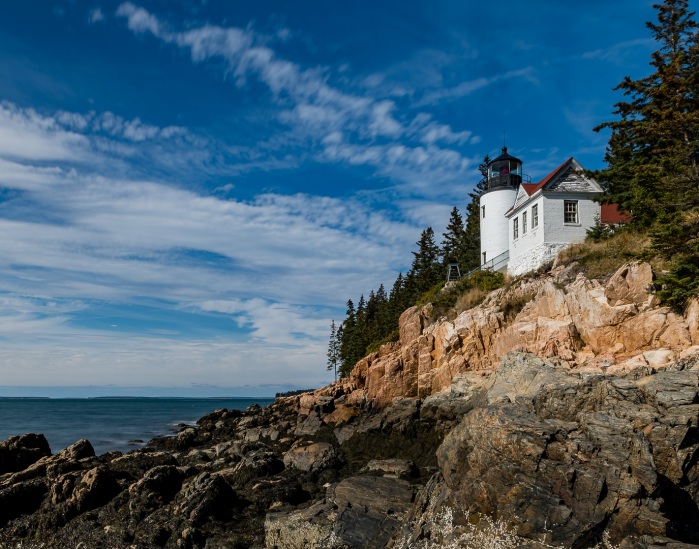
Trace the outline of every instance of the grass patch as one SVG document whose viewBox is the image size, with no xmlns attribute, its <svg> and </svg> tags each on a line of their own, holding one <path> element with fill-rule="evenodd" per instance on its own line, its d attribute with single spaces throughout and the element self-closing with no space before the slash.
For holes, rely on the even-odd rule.
<svg viewBox="0 0 699 549">
<path fill-rule="evenodd" d="M 627 262 L 641 258 L 649 247 L 650 241 L 647 235 L 631 230 L 619 230 L 606 239 L 596 241 L 590 238 L 581 243 L 572 245 L 561 251 L 558 257 L 558 263 L 565 265 L 570 265 L 574 262 L 578 262 L 578 267 L 575 273 L 582 272 L 588 279 L 599 279 L 604 278 L 612 274 Z"/>
<path fill-rule="evenodd" d="M 481 304 L 489 293 L 490 292 L 476 287 L 468 290 L 457 298 L 454 308 L 456 314 L 457 314 Z"/>
<path fill-rule="evenodd" d="M 429 320 L 430 324 L 445 316 L 452 319 L 459 313 L 480 304 L 484 300 L 488 293 L 503 286 L 506 280 L 502 273 L 485 270 L 474 273 L 468 278 L 463 278 L 451 286 L 446 286 L 441 282 L 433 287 L 418 300 L 416 306 L 423 306 L 431 302 L 433 308 Z"/>
<path fill-rule="evenodd" d="M 527 293 L 516 295 L 511 295 L 501 303 L 501 311 L 503 312 L 504 320 L 509 323 L 512 322 L 523 308 L 534 299 L 535 295 L 532 291 Z"/>
</svg>

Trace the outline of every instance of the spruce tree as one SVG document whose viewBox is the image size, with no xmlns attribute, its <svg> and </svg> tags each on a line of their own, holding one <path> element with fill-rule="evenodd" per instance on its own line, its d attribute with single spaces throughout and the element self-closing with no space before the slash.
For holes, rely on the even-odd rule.
<svg viewBox="0 0 699 549">
<path fill-rule="evenodd" d="M 444 266 L 454 262 L 459 263 L 461 268 L 461 250 L 464 240 L 464 226 L 462 217 L 457 207 L 455 205 L 451 212 L 449 222 L 446 227 L 446 231 L 443 235 L 442 247 L 441 250 L 442 262 Z"/>
<path fill-rule="evenodd" d="M 358 353 L 357 336 L 357 322 L 355 309 L 351 298 L 347 303 L 346 318 L 341 327 L 342 331 L 340 345 L 340 359 L 341 363 L 340 370 L 340 377 L 345 377 L 351 370 L 357 361 L 361 356 L 357 357 Z"/>
<path fill-rule="evenodd" d="M 634 224 L 649 228 L 653 249 L 672 263 L 670 273 L 658 280 L 663 288 L 659 294 L 670 304 L 681 306 L 689 296 L 699 293 L 699 280 L 692 278 L 699 260 L 699 71 L 699 43 L 698 26 L 688 8 L 688 0 L 666 0 L 653 6 L 657 11 L 657 23 L 649 22 L 648 27 L 660 48 L 651 55 L 652 75 L 636 80 L 626 77 L 616 88 L 624 93 L 626 100 L 617 103 L 613 112 L 619 119 L 598 125 L 595 130 L 610 129 L 611 133 L 605 157 L 607 168 L 596 174 L 607 192 L 607 200 L 618 204 L 632 215 Z"/>
<path fill-rule="evenodd" d="M 617 103 L 613 112 L 619 119 L 596 126 L 595 131 L 607 128 L 612 130 L 605 158 L 608 167 L 597 174 L 608 194 L 608 200 L 617 203 L 625 210 L 631 212 L 636 223 L 646 226 L 652 225 L 661 213 L 699 205 L 699 148 L 697 144 L 699 129 L 697 58 L 697 24 L 693 19 L 693 12 L 688 12 L 688 0 L 667 0 L 654 6 L 658 11 L 658 22 L 646 24 L 660 47 L 652 55 L 651 64 L 655 72 L 644 78 L 633 80 L 628 76 L 614 89 L 621 90 L 628 99 Z"/>
<path fill-rule="evenodd" d="M 393 329 L 397 328 L 399 318 L 403 311 L 409 307 L 404 277 L 399 273 L 389 294 L 387 306 L 388 316 Z"/>
<path fill-rule="evenodd" d="M 442 279 L 443 271 L 440 260 L 440 256 L 439 249 L 434 240 L 434 233 L 433 228 L 429 227 L 421 233 L 420 240 L 416 243 L 418 247 L 418 252 L 412 252 L 414 257 L 412 265 L 407 277 L 407 287 L 411 299 L 415 300 L 435 284 Z"/>
<path fill-rule="evenodd" d="M 337 380 L 338 367 L 340 363 L 340 350 L 342 334 L 342 329 L 337 330 L 334 320 L 331 321 L 331 330 L 327 353 L 327 370 L 335 372 L 334 373 L 335 380 Z"/>
</svg>

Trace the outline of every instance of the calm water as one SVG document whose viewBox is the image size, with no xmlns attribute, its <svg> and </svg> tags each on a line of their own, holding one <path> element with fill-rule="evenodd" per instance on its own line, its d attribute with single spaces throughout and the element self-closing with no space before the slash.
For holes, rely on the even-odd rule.
<svg viewBox="0 0 699 549">
<path fill-rule="evenodd" d="M 131 441 L 140 440 L 146 442 L 158 435 L 175 434 L 179 429 L 178 424 L 192 424 L 203 415 L 220 408 L 242 410 L 255 403 L 264 406 L 272 403 L 273 399 L 232 398 L 192 399 L 157 398 L 56 399 L 22 399 L 0 398 L 0 440 L 4 440 L 11 436 L 26 433 L 43 433 L 54 453 L 83 438 L 89 439 L 98 455 L 111 450 L 129 451 L 144 445 Z"/>
</svg>

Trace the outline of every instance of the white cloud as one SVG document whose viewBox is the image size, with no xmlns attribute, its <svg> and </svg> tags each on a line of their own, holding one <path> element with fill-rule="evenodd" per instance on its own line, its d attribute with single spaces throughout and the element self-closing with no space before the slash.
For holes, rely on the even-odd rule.
<svg viewBox="0 0 699 549">
<path fill-rule="evenodd" d="M 134 337 L 124 338 L 123 334 L 88 333 L 63 326 L 54 330 L 50 336 L 34 339 L 29 346 L 22 339 L 4 343 L 0 349 L 0 375 L 4 386 L 68 386 L 107 385 L 151 387 L 186 387 L 206 381 L 211 386 L 261 386 L 264 382 L 293 383 L 300 386 L 315 387 L 327 383 L 329 376 L 323 367 L 326 344 L 310 341 L 298 348 L 217 341 L 180 340 L 152 337 Z"/>
<path fill-rule="evenodd" d="M 645 38 L 643 39 L 637 39 L 621 42 L 605 48 L 596 49 L 596 50 L 583 53 L 581 56 L 584 59 L 601 60 L 616 64 L 622 64 L 627 60 L 629 55 L 633 54 L 633 50 L 640 48 L 646 48 L 656 43 L 652 38 Z"/>
<path fill-rule="evenodd" d="M 393 179 L 394 184 L 405 183 L 409 192 L 424 192 L 431 180 L 450 183 L 452 188 L 463 176 L 463 171 L 470 164 L 460 153 L 442 145 L 464 145 L 473 135 L 468 131 L 455 132 L 448 126 L 418 115 L 407 125 L 395 117 L 396 108 L 394 101 L 349 93 L 329 84 L 328 70 L 321 68 L 304 69 L 297 64 L 280 58 L 249 29 L 226 28 L 210 25 L 179 32 L 166 29 L 166 25 L 150 13 L 130 3 L 124 3 L 117 9 L 117 15 L 126 17 L 129 28 L 135 32 L 149 32 L 162 41 L 190 49 L 193 61 L 200 62 L 213 57 L 225 58 L 238 86 L 242 87 L 253 77 L 264 83 L 281 106 L 279 120 L 290 127 L 296 139 L 317 144 L 321 148 L 316 157 L 322 161 L 345 162 L 351 165 L 367 165 L 377 168 L 378 175 Z M 463 85 L 445 92 L 435 92 L 427 102 L 468 94 Z M 519 77 L 533 79 L 531 67 L 488 79 L 483 85 L 502 79 Z M 417 138 L 421 145 L 403 142 L 403 138 Z"/>
<path fill-rule="evenodd" d="M 404 249 L 411 228 L 395 224 L 356 202 L 325 197 L 264 195 L 248 203 L 205 196 L 151 182 L 128 181 L 81 175 L 75 171 L 45 170 L 3 161 L 4 187 L 25 190 L 24 200 L 35 201 L 39 209 L 52 210 L 64 220 L 60 226 L 0 218 L 2 233 L 16 235 L 0 245 L 1 272 L 8 280 L 6 289 L 19 293 L 29 293 L 33 284 L 17 279 L 15 266 L 20 266 L 25 273 L 33 269 L 60 271 L 62 276 L 45 281 L 45 289 L 51 295 L 79 298 L 114 299 L 116 294 L 125 301 L 145 290 L 161 299 L 195 303 L 211 292 L 223 295 L 262 295 L 270 299 L 325 306 L 332 303 L 340 289 L 364 291 L 368 272 L 381 282 L 392 275 L 386 260 L 401 261 L 397 249 Z M 228 258 L 245 269 L 232 268 L 226 273 L 180 257 L 177 250 L 202 250 Z M 362 260 L 361 268 L 344 252 L 352 248 Z"/>
<path fill-rule="evenodd" d="M 456 86 L 449 88 L 444 87 L 426 94 L 418 104 L 423 105 L 435 104 L 445 100 L 451 100 L 464 97 L 498 82 L 504 80 L 509 80 L 515 78 L 521 78 L 535 85 L 539 85 L 539 81 L 535 74 L 533 67 L 529 66 L 522 69 L 515 70 L 489 77 L 480 77 L 473 80 L 463 82 Z"/>
<path fill-rule="evenodd" d="M 384 145 L 358 145 L 345 141 L 340 134 L 334 133 L 324 140 L 324 154 L 329 161 L 344 161 L 350 164 L 370 165 L 376 168 L 378 174 L 403 182 L 409 186 L 411 190 L 422 196 L 443 197 L 452 197 L 463 189 L 463 174 L 467 173 L 473 162 L 456 151 L 440 148 L 433 145 L 411 147 L 396 143 Z"/>
<path fill-rule="evenodd" d="M 89 17 L 89 22 L 93 24 L 104 20 L 105 18 L 104 14 L 100 8 L 96 8 L 92 10 L 91 11 Z"/>
<path fill-rule="evenodd" d="M 0 355 L 0 375 L 5 385 L 52 384 L 186 385 L 202 379 L 217 385 L 257 384 L 263 376 L 310 386 L 327 381 L 323 368 L 329 310 L 346 298 L 392 282 L 395 271 L 420 232 L 410 225 L 393 221 L 353 200 L 303 195 L 264 194 L 249 202 L 225 200 L 151 182 L 114 179 L 84 174 L 75 169 L 43 168 L 0 159 L 4 188 L 20 190 L 40 210 L 53 211 L 64 218 L 59 225 L 0 217 L 0 233 L 13 236 L 0 241 L 0 335 L 4 339 Z M 200 341 L 185 336 L 165 339 L 154 334 L 138 336 L 74 327 L 72 318 L 89 307 L 89 302 L 120 304 L 139 303 L 144 295 L 184 310 L 230 314 L 253 332 L 246 344 L 229 341 Z M 187 250 L 204 251 L 231 263 L 222 269 L 187 255 Z M 12 207 L 12 200 L 3 204 L 3 213 Z"/>
<path fill-rule="evenodd" d="M 0 350 L 0 375 L 7 384 L 26 384 L 27 374 L 51 384 L 117 383 L 161 384 L 164 376 L 175 385 L 205 379 L 211 384 L 232 385 L 258 381 L 263 373 L 281 379 L 317 380 L 323 373 L 328 315 L 346 299 L 393 282 L 398 270 L 402 270 L 426 220 L 439 232 L 436 219 L 449 212 L 432 201 L 464 192 L 462 178 L 472 161 L 448 145 L 463 145 L 475 137 L 424 115 L 401 119 L 395 101 L 348 91 L 332 85 L 333 75 L 324 67 L 304 68 L 280 57 L 250 30 L 207 25 L 179 32 L 139 6 L 126 2 L 116 10 L 131 30 L 188 50 L 194 63 L 221 57 L 239 87 L 253 79 L 265 85 L 288 132 L 279 138 L 309 143 L 317 161 L 368 166 L 402 197 L 413 195 L 410 201 L 394 202 L 406 211 L 377 212 L 357 197 L 263 194 L 243 202 L 232 196 L 238 171 L 293 163 L 295 159 L 271 159 L 262 147 L 226 146 L 197 137 L 180 126 L 157 126 L 137 117 L 129 119 L 112 112 L 42 114 L 7 103 L 0 104 L 0 166 L 2 186 L 10 191 L 0 210 L 0 233 L 13 236 L 0 241 L 0 279 L 6 300 L 0 302 L 0 333 L 12 334 L 12 344 Z M 193 314 L 223 314 L 252 332 L 246 343 L 236 343 L 222 335 L 219 341 L 112 334 L 105 330 L 77 328 L 74 319 L 93 303 L 138 304 L 144 297 Z M 179 166 L 204 166 L 218 151 L 227 155 L 222 164 L 230 181 L 208 194 L 186 188 L 190 182 Z M 179 177 L 176 186 L 133 175 L 136 161 L 166 164 Z M 50 296 L 53 307 L 37 302 L 38 295 Z M 14 368 L 15 360 L 27 367 L 22 371 Z"/>
<path fill-rule="evenodd" d="M 423 144 L 432 145 L 440 141 L 450 144 L 456 143 L 461 144 L 471 141 L 474 137 L 471 131 L 454 132 L 450 126 L 433 121 L 431 115 L 424 113 L 420 113 L 414 119 L 409 128 L 409 132 L 413 135 L 416 135 Z"/>
<path fill-rule="evenodd" d="M 63 128 L 52 118 L 42 116 L 32 109 L 21 109 L 10 103 L 3 101 L 0 105 L 0 156 L 5 156 L 22 159 L 49 160 L 78 160 L 86 157 L 89 150 L 89 141 L 85 136 Z"/>
<path fill-rule="evenodd" d="M 157 36 L 160 34 L 160 24 L 157 18 L 150 14 L 145 10 L 141 8 L 137 8 L 134 4 L 127 2 L 121 5 L 120 5 L 116 12 L 117 16 L 126 16 L 128 19 L 128 25 L 131 30 L 135 32 L 143 32 L 148 31 Z"/>
</svg>

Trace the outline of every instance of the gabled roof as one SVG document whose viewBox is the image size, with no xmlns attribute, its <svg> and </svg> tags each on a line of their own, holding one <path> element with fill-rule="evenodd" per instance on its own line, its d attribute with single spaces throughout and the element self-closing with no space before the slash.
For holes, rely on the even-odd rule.
<svg viewBox="0 0 699 549">
<path fill-rule="evenodd" d="M 586 177 L 583 167 L 573 158 L 571 157 L 539 183 L 544 192 L 564 192 L 603 193 L 602 189 L 597 182 L 590 178 Z"/>
<path fill-rule="evenodd" d="M 517 193 L 513 207 L 505 214 L 508 216 L 515 210 L 524 204 L 528 203 L 530 198 L 541 189 L 542 192 L 563 193 L 587 193 L 602 194 L 603 190 L 596 181 L 585 176 L 583 167 L 572 157 L 571 157 L 551 172 L 538 183 L 522 183 Z"/>
<path fill-rule="evenodd" d="M 564 162 L 545 177 L 538 183 L 521 184 L 522 187 L 526 192 L 528 196 L 532 195 L 537 191 L 542 188 L 566 167 L 570 162 L 575 160 L 572 157 Z"/>
</svg>

